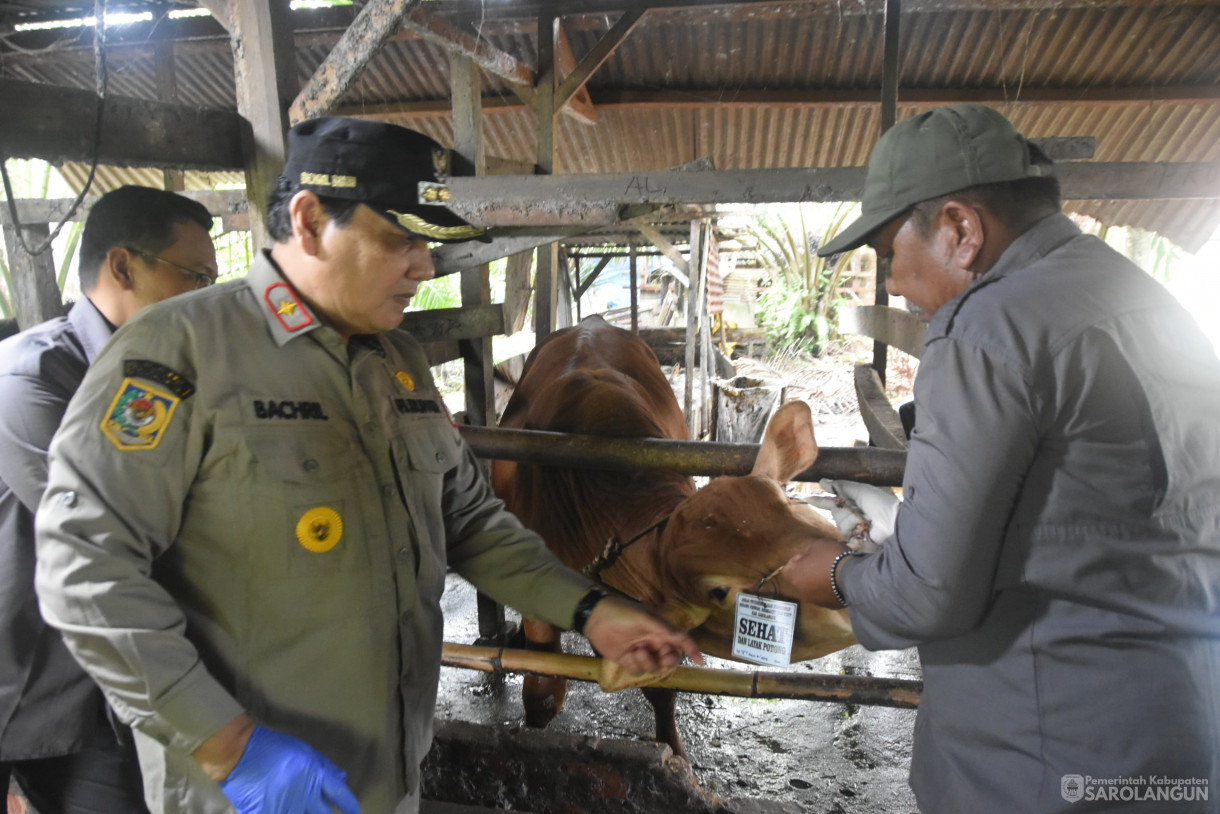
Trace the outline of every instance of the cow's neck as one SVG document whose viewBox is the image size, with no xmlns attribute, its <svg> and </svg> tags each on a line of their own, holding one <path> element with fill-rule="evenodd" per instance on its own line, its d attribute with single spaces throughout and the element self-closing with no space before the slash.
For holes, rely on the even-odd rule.
<svg viewBox="0 0 1220 814">
<path fill-rule="evenodd" d="M 616 558 L 614 564 L 601 571 L 599 579 L 609 585 L 632 596 L 646 604 L 657 605 L 664 599 L 659 587 L 659 543 L 663 530 L 663 524 L 682 501 L 695 492 L 691 478 L 676 476 L 671 479 L 660 479 L 650 484 L 649 491 L 631 495 L 630 503 L 603 514 L 602 518 L 615 518 L 600 524 L 605 532 L 599 539 L 608 540 L 614 537 L 624 544 L 642 534 Z"/>
</svg>

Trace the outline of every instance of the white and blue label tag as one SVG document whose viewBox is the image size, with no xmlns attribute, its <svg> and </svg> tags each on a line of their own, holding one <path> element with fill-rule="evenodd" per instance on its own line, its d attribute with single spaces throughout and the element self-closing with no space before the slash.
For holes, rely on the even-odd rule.
<svg viewBox="0 0 1220 814">
<path fill-rule="evenodd" d="M 770 666 L 789 666 L 791 659 L 798 605 L 794 602 L 769 598 L 742 592 L 737 595 L 732 653 L 735 658 Z"/>
</svg>

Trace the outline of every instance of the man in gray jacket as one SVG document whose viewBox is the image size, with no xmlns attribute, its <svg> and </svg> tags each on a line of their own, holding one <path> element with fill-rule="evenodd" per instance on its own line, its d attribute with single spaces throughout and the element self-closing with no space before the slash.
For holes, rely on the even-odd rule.
<svg viewBox="0 0 1220 814">
<path fill-rule="evenodd" d="M 916 725 L 910 780 L 922 810 L 932 812 L 1214 811 L 1220 772 L 1220 388 L 1220 361 L 1191 318 L 1160 284 L 1062 214 L 1052 164 L 998 113 L 980 105 L 960 105 L 916 115 L 886 132 L 871 156 L 860 219 L 819 251 L 828 255 L 868 243 L 892 263 L 887 289 L 922 311 L 929 325 L 915 385 L 916 418 L 895 527 L 876 554 L 853 556 L 840 544 L 814 545 L 786 567 L 807 598 L 830 607 L 848 606 L 857 639 L 872 650 L 918 646 L 926 682 Z"/>
<path fill-rule="evenodd" d="M 121 745 L 105 715 L 105 703 L 95 683 L 70 656 L 58 633 L 40 617 L 34 589 L 35 548 L 34 513 L 46 483 L 48 446 L 89 366 L 118 327 L 147 305 L 210 284 L 218 272 L 209 230 L 213 219 L 203 205 L 169 191 L 127 185 L 100 197 L 90 209 L 82 235 L 78 274 L 84 294 L 65 317 L 50 320 L 0 344 L 0 546 L 0 789 L 8 790 L 10 771 L 41 814 L 83 811 L 122 814 L 143 809 L 140 776 L 128 734 Z"/>
</svg>

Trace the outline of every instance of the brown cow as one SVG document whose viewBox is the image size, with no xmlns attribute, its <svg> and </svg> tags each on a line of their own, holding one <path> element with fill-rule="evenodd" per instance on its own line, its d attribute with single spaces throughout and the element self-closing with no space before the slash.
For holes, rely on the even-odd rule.
<svg viewBox="0 0 1220 814">
<path fill-rule="evenodd" d="M 757 591 L 762 581 L 816 537 L 842 538 L 835 526 L 803 504 L 788 501 L 781 484 L 813 463 L 818 453 L 808 406 L 796 401 L 783 406 L 770 423 L 752 473 L 744 477 L 720 477 L 697 491 L 691 478 L 669 471 L 622 472 L 568 469 L 495 461 L 492 474 L 496 491 L 524 524 L 538 532 L 567 565 L 582 570 L 597 558 L 611 537 L 631 545 L 598 576 L 605 584 L 644 603 L 682 629 L 691 631 L 705 653 L 730 659 L 735 602 L 738 591 Z M 636 336 L 592 316 L 577 326 L 553 333 L 534 349 L 500 423 L 502 427 L 622 437 L 688 438 L 682 412 L 652 350 Z M 846 613 L 801 604 L 793 660 L 816 658 L 854 643 Z M 566 686 L 564 680 L 526 677 L 524 699 L 528 725 L 544 726 L 561 710 Z M 645 690 L 657 713 L 657 739 L 684 753 L 674 720 L 674 692 Z M 559 650 L 559 632 L 541 622 L 526 620 L 524 627 L 532 648 Z M 795 596 L 780 574 L 769 579 L 764 592 Z"/>
</svg>

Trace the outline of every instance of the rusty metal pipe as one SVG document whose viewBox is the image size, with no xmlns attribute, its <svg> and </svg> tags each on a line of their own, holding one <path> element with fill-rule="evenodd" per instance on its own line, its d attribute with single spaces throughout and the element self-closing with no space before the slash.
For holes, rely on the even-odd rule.
<svg viewBox="0 0 1220 814">
<path fill-rule="evenodd" d="M 460 433 L 476 454 L 483 458 L 530 462 L 534 464 L 629 471 L 644 469 L 670 469 L 689 475 L 748 475 L 758 453 L 759 445 L 632 438 L 613 438 L 588 435 L 467 426 L 461 426 Z M 814 465 L 794 478 L 799 481 L 817 481 L 823 478 L 844 479 L 884 486 L 901 486 L 905 463 L 905 452 L 864 447 L 822 447 Z"/>
<path fill-rule="evenodd" d="M 682 665 L 665 678 L 643 685 L 685 692 L 752 698 L 777 698 L 822 701 L 903 708 L 917 708 L 923 682 L 918 680 L 808 673 L 724 670 Z M 588 656 L 443 643 L 442 665 L 494 673 L 515 672 L 585 681 L 600 682 L 602 659 Z"/>
</svg>

